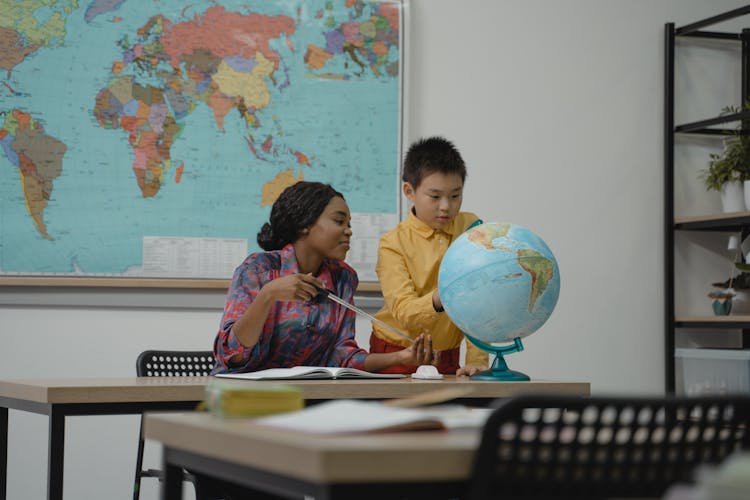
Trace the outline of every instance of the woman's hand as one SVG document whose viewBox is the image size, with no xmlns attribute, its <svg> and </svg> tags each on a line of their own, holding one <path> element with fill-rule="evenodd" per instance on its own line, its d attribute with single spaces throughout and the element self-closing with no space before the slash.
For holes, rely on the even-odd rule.
<svg viewBox="0 0 750 500">
<path fill-rule="evenodd" d="M 232 327 L 232 331 L 242 346 L 250 348 L 256 344 L 260 336 L 264 324 L 273 305 L 277 301 L 307 301 L 319 294 L 315 286 L 323 287 L 323 282 L 309 274 L 302 274 L 298 273 L 277 278 L 265 284 L 260 290 L 256 298 Z M 231 360 L 237 363 L 241 356 L 239 358 Z"/>
<path fill-rule="evenodd" d="M 274 301 L 308 301 L 315 297 L 318 293 L 316 286 L 323 288 L 324 284 L 318 279 L 309 274 L 302 274 L 298 273 L 277 278 L 264 285 L 259 293 L 265 295 Z"/>
</svg>

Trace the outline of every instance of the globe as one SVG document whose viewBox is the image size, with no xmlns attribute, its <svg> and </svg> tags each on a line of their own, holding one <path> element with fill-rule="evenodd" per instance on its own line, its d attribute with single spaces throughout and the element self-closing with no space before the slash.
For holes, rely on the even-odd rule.
<svg viewBox="0 0 750 500">
<path fill-rule="evenodd" d="M 457 238 L 447 250 L 440 265 L 438 276 L 438 289 L 445 312 L 474 345 L 496 356 L 491 369 L 471 377 L 478 379 L 529 380 L 528 375 L 508 369 L 503 355 L 523 350 L 521 339 L 537 331 L 549 318 L 557 303 L 560 287 L 560 277 L 556 258 L 542 238 L 527 228 L 515 224 L 491 222 L 473 226 Z"/>
</svg>

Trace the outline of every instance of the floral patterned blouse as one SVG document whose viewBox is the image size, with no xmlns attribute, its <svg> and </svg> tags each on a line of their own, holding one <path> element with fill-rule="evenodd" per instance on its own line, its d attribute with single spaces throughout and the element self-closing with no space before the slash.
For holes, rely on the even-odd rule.
<svg viewBox="0 0 750 500">
<path fill-rule="evenodd" d="M 316 366 L 345 366 L 363 369 L 367 351 L 359 347 L 355 340 L 355 313 L 324 297 L 316 297 L 309 301 L 278 301 L 272 306 L 257 343 L 250 348 L 242 347 L 231 328 L 247 309 L 263 286 L 274 279 L 299 272 L 293 246 L 289 244 L 281 250 L 251 254 L 235 271 L 231 285 L 228 291 L 220 329 L 214 341 L 214 356 L 217 361 L 212 373 L 246 372 L 264 369 L 299 365 Z M 324 260 L 317 276 L 327 288 L 343 299 L 351 303 L 358 283 L 356 272 L 346 263 L 334 260 Z M 242 360 L 232 364 L 229 360 L 240 353 Z"/>
</svg>

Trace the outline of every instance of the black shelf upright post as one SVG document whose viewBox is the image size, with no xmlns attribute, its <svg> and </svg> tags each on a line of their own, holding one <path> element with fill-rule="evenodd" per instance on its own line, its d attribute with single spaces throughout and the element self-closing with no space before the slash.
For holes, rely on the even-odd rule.
<svg viewBox="0 0 750 500">
<path fill-rule="evenodd" d="M 664 228 L 665 270 L 664 274 L 665 284 L 665 315 L 664 320 L 666 336 L 664 345 L 665 353 L 665 388 L 667 395 L 675 392 L 675 371 L 674 352 L 675 344 L 674 273 L 674 195 L 673 191 L 674 181 L 674 55 L 675 27 L 674 23 L 666 23 L 665 28 L 665 50 L 664 54 L 665 74 L 664 101 L 664 192 L 665 198 L 664 221 Z"/>
<path fill-rule="evenodd" d="M 740 105 L 741 111 L 746 111 L 746 106 L 750 104 L 750 29 L 745 28 L 741 32 L 740 36 L 741 40 L 741 85 L 742 101 Z M 750 330 L 743 327 L 741 335 L 741 347 L 746 348 L 750 347 Z M 744 117 L 741 121 L 741 134 L 750 134 L 750 119 Z M 741 242 L 750 234 L 750 230 L 747 226 L 742 228 L 741 237 Z M 743 254 L 742 258 L 745 263 L 745 258 Z"/>
</svg>

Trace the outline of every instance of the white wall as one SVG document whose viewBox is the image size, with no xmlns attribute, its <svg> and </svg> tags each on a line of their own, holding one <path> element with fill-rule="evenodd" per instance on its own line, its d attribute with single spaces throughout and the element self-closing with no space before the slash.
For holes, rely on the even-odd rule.
<svg viewBox="0 0 750 500">
<path fill-rule="evenodd" d="M 561 295 L 554 315 L 540 331 L 525 340 L 526 350 L 508 357 L 509 365 L 536 378 L 589 380 L 595 393 L 657 393 L 663 391 L 663 253 L 662 216 L 663 34 L 665 21 L 685 24 L 742 5 L 744 1 L 660 0 L 503 0 L 410 0 L 410 26 L 407 141 L 438 133 L 454 140 L 470 166 L 464 208 L 478 213 L 485 221 L 508 221 L 527 226 L 542 235 L 556 254 L 562 275 Z M 10 307 L 0 307 L 0 377 L 71 376 L 130 376 L 136 354 L 145 348 L 209 348 L 220 317 L 220 310 Z M 68 425 L 65 497 L 129 499 L 138 423 L 136 417 L 77 417 Z M 10 412 L 8 499 L 32 500 L 45 497 L 46 418 Z M 141 498 L 158 498 L 151 479 Z M 152 450 L 148 457 L 155 466 L 159 454 Z"/>
</svg>

